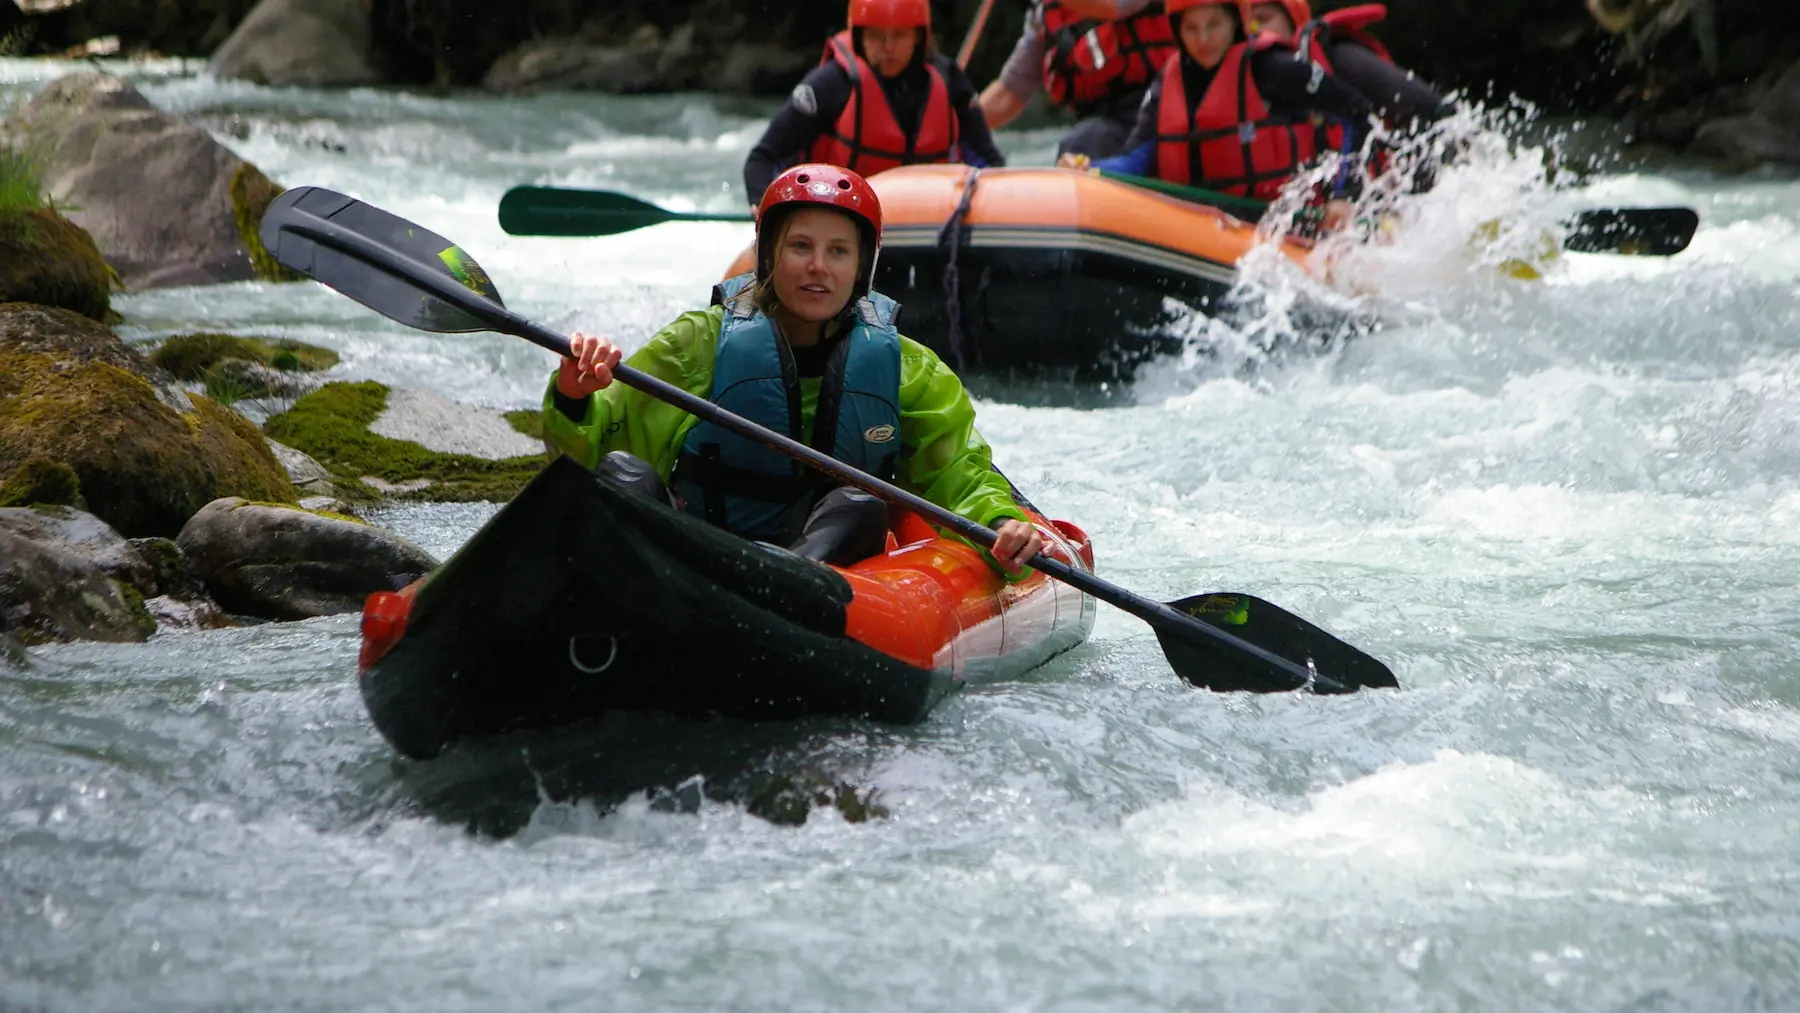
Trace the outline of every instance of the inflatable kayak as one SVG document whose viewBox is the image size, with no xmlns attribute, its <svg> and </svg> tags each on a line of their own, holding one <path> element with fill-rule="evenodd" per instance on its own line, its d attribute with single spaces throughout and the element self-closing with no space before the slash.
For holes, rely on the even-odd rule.
<svg viewBox="0 0 1800 1013">
<path fill-rule="evenodd" d="M 901 331 L 931 347 L 955 367 L 1000 371 L 1053 372 L 1098 379 L 1126 377 L 1142 362 L 1181 348 L 1166 326 L 1186 308 L 1205 312 L 1233 286 L 1237 262 L 1259 242 L 1255 225 L 1220 209 L 1110 178 L 1055 168 L 972 169 L 957 165 L 919 165 L 893 169 L 870 178 L 882 202 L 885 227 L 874 287 L 905 305 Z M 1308 242 L 1293 238 L 1282 245 L 1289 256 L 1301 261 L 1312 250 Z M 752 253 L 746 250 L 727 272 L 727 277 L 752 269 Z"/>
<path fill-rule="evenodd" d="M 372 594 L 363 612 L 359 686 L 375 727 L 404 755 L 427 759 L 458 739 L 518 729 L 563 726 L 611 711 L 646 710 L 758 720 L 837 714 L 900 724 L 921 721 L 944 696 L 966 683 L 1013 677 L 1086 640 L 1095 619 L 1094 600 L 1038 572 L 1009 585 L 972 546 L 945 537 L 911 512 L 893 510 L 887 552 L 840 569 L 733 536 L 675 509 L 621 490 L 565 457 L 554 461 L 441 568 L 400 592 Z M 1050 554 L 1091 571 L 1092 552 L 1085 534 L 1072 524 L 1033 517 L 1051 536 Z"/>
</svg>

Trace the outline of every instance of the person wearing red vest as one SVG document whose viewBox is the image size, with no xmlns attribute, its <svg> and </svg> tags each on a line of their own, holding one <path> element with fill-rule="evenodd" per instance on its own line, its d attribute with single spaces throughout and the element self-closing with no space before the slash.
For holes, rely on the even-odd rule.
<svg viewBox="0 0 1800 1013">
<path fill-rule="evenodd" d="M 1169 0 L 1167 5 L 1182 46 L 1179 58 L 1169 63 L 1147 93 L 1125 154 L 1092 164 L 1099 169 L 1138 175 L 1153 175 L 1166 181 L 1268 200 L 1279 196 L 1286 183 L 1321 150 L 1321 116 L 1334 118 L 1348 129 L 1348 145 L 1361 136 L 1375 109 L 1367 99 L 1311 61 L 1294 59 L 1294 51 L 1271 38 L 1246 39 L 1243 28 L 1248 16 L 1248 0 Z M 1058 163 L 1082 168 L 1084 160 L 1070 157 Z"/>
<path fill-rule="evenodd" d="M 981 105 L 990 127 L 998 129 L 1014 121 L 1041 87 L 1052 106 L 1075 113 L 1079 121 L 1059 142 L 1058 155 L 1073 152 L 1100 159 L 1122 150 L 1146 88 L 1175 53 L 1176 45 L 1160 0 L 1040 0 L 1029 8 L 1021 35 L 999 76 L 981 93 Z"/>
<path fill-rule="evenodd" d="M 795 88 L 746 159 L 744 173 L 749 202 L 755 209 L 771 180 L 786 166 L 803 162 L 839 165 L 865 177 L 899 165 L 940 162 L 965 162 L 982 167 L 1005 164 L 978 105 L 973 85 L 955 63 L 935 53 L 931 43 L 929 0 L 849 0 L 848 29 L 828 40 L 824 60 Z"/>
<path fill-rule="evenodd" d="M 1385 46 L 1366 29 L 1386 18 L 1386 5 L 1368 4 L 1332 11 L 1314 19 L 1308 0 L 1267 0 L 1251 3 L 1251 34 L 1269 35 L 1296 47 L 1298 57 L 1314 61 L 1367 97 L 1391 128 L 1410 130 L 1448 116 L 1449 107 L 1434 90 L 1408 71 L 1397 66 Z"/>
</svg>

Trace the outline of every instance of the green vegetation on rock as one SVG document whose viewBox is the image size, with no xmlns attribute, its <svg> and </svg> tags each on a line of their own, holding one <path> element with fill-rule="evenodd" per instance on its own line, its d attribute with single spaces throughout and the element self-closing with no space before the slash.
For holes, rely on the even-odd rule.
<svg viewBox="0 0 1800 1013">
<path fill-rule="evenodd" d="M 156 632 L 157 626 L 155 618 L 149 613 L 142 592 L 128 583 L 115 579 L 109 581 L 124 604 L 130 620 L 146 639 Z"/>
<path fill-rule="evenodd" d="M 0 474 L 9 474 L 34 456 L 62 463 L 74 471 L 90 511 L 128 537 L 152 535 L 173 536 L 207 501 L 226 496 L 293 502 L 295 494 L 287 475 L 254 423 L 200 395 L 191 396 L 192 412 L 178 412 L 162 401 L 149 381 L 105 360 L 74 358 L 62 352 L 10 350 L 0 342 Z M 46 325 L 66 328 L 69 342 L 106 337 L 117 343 L 108 330 L 61 310 L 36 310 Z"/>
<path fill-rule="evenodd" d="M 47 207 L 42 191 L 42 169 L 37 160 L 25 153 L 0 144 L 0 213 L 37 210 Z"/>
<path fill-rule="evenodd" d="M 396 485 L 426 479 L 431 485 L 403 493 L 405 497 L 436 501 L 479 501 L 506 502 L 544 467 L 541 454 L 494 461 L 470 455 L 439 453 L 412 442 L 390 439 L 368 431 L 387 405 L 388 388 L 376 382 L 330 383 L 298 400 L 289 411 L 269 419 L 264 428 L 269 437 L 312 456 L 335 476 L 344 495 L 367 496 L 368 487 L 359 481 L 367 475 Z"/>
<path fill-rule="evenodd" d="M 515 431 L 533 439 L 545 439 L 542 411 L 538 409 L 523 409 L 505 413 L 503 417 Z"/>
<path fill-rule="evenodd" d="M 230 188 L 235 224 L 258 277 L 268 281 L 287 282 L 303 280 L 304 276 L 280 264 L 261 243 L 259 231 L 263 215 L 270 203 L 283 192 L 283 188 L 272 182 L 256 167 L 246 163 L 233 176 Z"/>
<path fill-rule="evenodd" d="M 209 370 L 224 359 L 238 359 L 258 363 L 272 369 L 291 372 L 313 372 L 326 370 L 339 362 L 338 354 L 330 349 L 288 339 L 276 339 L 215 333 L 194 333 L 170 337 L 163 341 L 149 356 L 151 362 L 187 382 L 205 382 Z"/>
<path fill-rule="evenodd" d="M 7 170 L 0 168 L 0 302 L 25 302 L 68 309 L 100 322 L 110 313 L 110 290 L 115 277 L 89 234 L 48 207 L 14 204 L 25 199 L 22 188 L 28 186 L 6 177 Z M 0 149 L 0 167 L 11 156 Z"/>
<path fill-rule="evenodd" d="M 0 508 L 40 505 L 74 505 L 80 497 L 79 480 L 74 470 L 67 465 L 44 457 L 35 456 L 27 459 L 0 484 Z"/>
</svg>

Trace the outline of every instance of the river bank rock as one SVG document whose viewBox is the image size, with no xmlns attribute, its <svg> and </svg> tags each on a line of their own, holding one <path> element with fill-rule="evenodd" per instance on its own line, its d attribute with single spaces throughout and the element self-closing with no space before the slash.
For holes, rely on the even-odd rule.
<svg viewBox="0 0 1800 1013">
<path fill-rule="evenodd" d="M 134 582 L 151 583 L 152 571 L 128 543 L 95 517 L 66 508 L 32 509 L 0 508 L 0 630 L 27 644 L 74 640 L 141 642 L 153 633 L 157 625 L 144 605 L 144 593 Z"/>
<path fill-rule="evenodd" d="M 357 611 L 371 592 L 398 590 L 437 566 L 435 558 L 400 537 L 349 518 L 323 515 L 291 507 L 251 503 L 236 497 L 211 502 L 190 520 L 176 541 L 221 605 L 240 614 L 283 620 Z"/>
<path fill-rule="evenodd" d="M 1691 151 L 1719 158 L 1734 167 L 1749 168 L 1768 162 L 1800 164 L 1800 62 L 1796 62 L 1755 98 L 1747 112 L 1706 122 L 1696 130 Z"/>
<path fill-rule="evenodd" d="M 271 398 L 293 400 L 317 386 L 306 379 L 306 374 L 327 369 L 337 364 L 340 357 L 330 349 L 288 339 L 272 339 L 213 333 L 198 333 L 167 337 L 149 356 L 149 361 L 183 381 L 200 384 L 206 395 L 224 404 Z"/>
<path fill-rule="evenodd" d="M 245 80 L 264 85 L 316 87 L 346 87 L 378 83 L 381 78 L 373 57 L 368 6 L 361 0 L 261 0 L 211 56 L 208 70 L 218 78 Z"/>
<path fill-rule="evenodd" d="M 64 464 L 76 474 L 82 499 L 90 511 L 126 536 L 173 536 L 205 504 L 222 496 L 240 495 L 265 501 L 294 502 L 295 491 L 260 431 L 244 417 L 200 395 L 191 396 L 106 328 L 69 311 L 23 304 L 0 304 L 0 483 L 31 458 Z"/>
<path fill-rule="evenodd" d="M 110 312 L 110 291 L 114 276 L 89 233 L 50 208 L 0 211 L 0 302 L 28 302 L 71 310 L 97 321 L 106 321 Z"/>
<path fill-rule="evenodd" d="M 545 464 L 541 446 L 524 430 L 496 413 L 415 391 L 392 391 L 382 384 L 333 382 L 299 399 L 289 411 L 270 418 L 263 427 L 267 436 L 311 456 L 331 474 L 338 494 L 348 500 L 369 499 L 373 492 L 432 501 L 508 501 Z"/>
<path fill-rule="evenodd" d="M 255 235 L 265 208 L 282 189 L 199 127 L 156 109 L 132 85 L 103 73 L 81 72 L 55 80 L 15 114 L 6 126 L 4 140 L 42 160 L 44 189 L 88 233 L 128 289 L 145 289 L 165 286 L 293 277 L 273 262 Z"/>
</svg>

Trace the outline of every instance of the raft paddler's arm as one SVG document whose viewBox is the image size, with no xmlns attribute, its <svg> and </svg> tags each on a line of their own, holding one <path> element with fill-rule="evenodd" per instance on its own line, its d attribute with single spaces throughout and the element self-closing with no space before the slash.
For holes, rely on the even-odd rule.
<svg viewBox="0 0 1800 1013">
<path fill-rule="evenodd" d="M 992 467 L 991 449 L 975 428 L 975 410 L 959 378 L 933 351 L 903 336 L 900 398 L 903 453 L 896 470 L 898 483 L 927 499 L 980 525 L 992 527 L 1004 519 L 1030 520 L 1013 497 L 1009 482 Z M 1008 574 L 1009 579 L 1022 579 L 1025 573 Z"/>
<path fill-rule="evenodd" d="M 617 381 L 586 398 L 571 399 L 558 392 L 554 372 L 545 395 L 543 414 L 546 435 L 552 445 L 592 470 L 609 451 L 624 450 L 652 465 L 665 480 L 671 475 L 681 443 L 696 420 L 692 415 Z M 711 375 L 724 308 L 715 306 L 708 310 L 685 313 L 625 360 L 628 365 L 705 399 L 711 392 Z"/>
<path fill-rule="evenodd" d="M 998 148 L 980 100 L 965 72 L 952 61 L 944 60 L 941 65 L 946 81 L 952 106 L 957 110 L 960 128 L 960 147 L 964 149 L 963 161 L 980 168 L 1005 166 L 1005 158 Z"/>
</svg>

